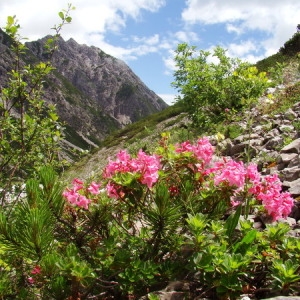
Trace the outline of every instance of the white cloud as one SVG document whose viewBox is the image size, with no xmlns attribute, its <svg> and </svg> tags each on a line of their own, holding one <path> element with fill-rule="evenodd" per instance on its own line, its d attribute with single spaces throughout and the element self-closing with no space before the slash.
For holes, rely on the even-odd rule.
<svg viewBox="0 0 300 300">
<path fill-rule="evenodd" d="M 107 53 L 111 55 L 127 61 L 137 59 L 138 56 L 157 51 L 156 45 L 159 43 L 159 35 L 155 34 L 149 37 L 134 38 L 135 46 L 129 45 L 126 47 L 112 45 L 105 37 L 110 30 L 116 34 L 125 27 L 128 18 L 132 18 L 138 20 L 143 10 L 154 12 L 165 5 L 166 0 L 112 0 L 74 0 L 70 2 L 76 9 L 71 12 L 72 20 L 72 25 L 63 27 L 62 37 L 67 40 L 71 37 L 81 44 L 93 45 L 100 48 Z M 67 2 L 63 5 L 61 0 L 42 1 L 38 0 L 0 0 L 0 27 L 4 26 L 6 22 L 6 17 L 10 15 L 16 15 L 22 28 L 20 32 L 22 36 L 26 37 L 30 40 L 36 40 L 48 34 L 54 33 L 50 28 L 59 23 L 60 19 L 57 14 L 60 11 L 67 8 Z"/>
<path fill-rule="evenodd" d="M 299 22 L 300 8 L 300 0 L 263 0 L 265 1 L 257 0 L 248 1 L 232 0 L 212 0 L 208 1 L 204 0 L 188 0 L 186 9 L 182 13 L 182 19 L 188 24 L 216 24 L 223 23 L 226 27 L 228 32 L 235 33 L 239 35 L 248 33 L 251 31 L 257 30 L 270 36 L 268 40 L 263 44 L 265 55 L 274 54 L 295 31 L 296 27 Z"/>
<path fill-rule="evenodd" d="M 226 30 L 230 33 L 237 33 L 235 34 L 240 35 L 243 31 L 243 29 L 239 26 L 229 23 L 227 24 L 226 25 Z"/>
<path fill-rule="evenodd" d="M 179 31 L 175 33 L 174 36 L 177 40 L 177 44 L 179 42 L 187 42 L 187 43 L 199 41 L 199 39 L 197 33 L 190 31 Z"/>
<path fill-rule="evenodd" d="M 259 47 L 259 45 L 253 43 L 252 41 L 248 40 L 249 41 L 242 42 L 238 44 L 236 43 L 229 44 L 229 45 L 227 48 L 230 56 L 235 57 L 243 58 L 244 57 L 250 52 L 257 51 Z"/>
<path fill-rule="evenodd" d="M 117 32 L 125 26 L 128 17 L 138 19 L 142 10 L 154 12 L 165 5 L 165 0 L 112 0 L 74 0 L 70 2 L 77 8 L 72 13 L 73 20 L 71 26 L 65 27 L 62 35 L 67 38 L 72 37 L 76 40 L 82 43 L 86 43 L 89 41 L 84 39 L 85 36 L 96 31 L 102 33 L 109 31 Z M 61 0 L 42 1 L 38 0 L 0 0 L 0 26 L 4 27 L 7 15 L 16 15 L 21 25 L 24 29 L 22 34 L 33 40 L 49 34 L 50 28 L 59 22 L 57 14 L 60 11 L 67 8 L 67 2 L 63 4 Z"/>
</svg>

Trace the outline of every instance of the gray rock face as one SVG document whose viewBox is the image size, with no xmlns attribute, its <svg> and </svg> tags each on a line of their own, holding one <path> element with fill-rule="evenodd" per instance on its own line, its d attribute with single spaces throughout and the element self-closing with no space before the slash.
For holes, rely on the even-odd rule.
<svg viewBox="0 0 300 300">
<path fill-rule="evenodd" d="M 66 138 L 72 143 L 76 138 L 93 146 L 95 142 L 102 140 L 113 131 L 163 109 L 168 106 L 165 102 L 145 85 L 124 62 L 104 53 L 101 49 L 84 45 L 80 45 L 73 39 L 65 41 L 61 38 L 58 42 L 58 49 L 51 60 L 55 69 L 45 83 L 45 90 L 44 99 L 48 102 L 56 105 L 57 111 L 62 122 L 66 123 Z M 7 79 L 7 72 L 12 69 L 13 59 L 9 49 L 9 39 L 0 29 L 0 86 L 5 86 Z M 24 63 L 34 64 L 40 61 L 49 61 L 43 46 L 49 36 L 37 41 L 26 43 L 29 51 L 24 57 Z"/>
</svg>

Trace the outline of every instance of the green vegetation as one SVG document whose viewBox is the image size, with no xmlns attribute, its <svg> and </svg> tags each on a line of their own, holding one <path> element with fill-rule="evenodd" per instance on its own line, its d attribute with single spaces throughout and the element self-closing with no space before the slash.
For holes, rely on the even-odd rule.
<svg viewBox="0 0 300 300">
<path fill-rule="evenodd" d="M 289 194 L 281 191 L 281 184 L 277 175 L 261 176 L 254 165 L 228 159 L 213 162 L 213 148 L 207 138 L 197 138 L 217 129 L 220 133 L 232 138 L 241 134 L 241 128 L 233 122 L 243 118 L 243 110 L 251 106 L 269 84 L 266 75 L 255 67 L 227 57 L 224 50 L 217 47 L 214 53 L 221 63 L 213 64 L 207 61 L 209 53 L 200 51 L 199 56 L 194 56 L 196 48 L 183 44 L 178 46 L 176 60 L 179 69 L 175 72 L 175 84 L 182 96 L 179 102 L 163 111 L 117 131 L 103 142 L 101 147 L 108 147 L 125 143 L 130 153 L 120 149 L 116 159 L 109 162 L 102 174 L 96 174 L 85 182 L 76 177 L 67 188 L 57 173 L 64 166 L 58 158 L 62 127 L 59 123 L 54 107 L 48 107 L 42 99 L 43 81 L 52 70 L 51 62 L 22 67 L 18 63 L 26 48 L 21 42 L 18 32 L 19 26 L 11 16 L 5 29 L 13 42 L 12 49 L 16 59 L 16 69 L 11 71 L 8 86 L 1 90 L 0 115 L 0 189 L 2 201 L 0 208 L 0 299 L 136 299 L 151 292 L 147 299 L 159 299 L 154 291 L 164 288 L 170 281 L 185 280 L 192 282 L 185 292 L 186 299 L 200 298 L 237 300 L 243 294 L 260 299 L 272 295 L 292 295 L 300 290 L 300 239 L 288 234 L 290 226 L 280 222 L 271 222 L 289 214 L 293 201 Z M 273 62 L 275 56 L 259 64 L 275 82 L 280 82 L 286 67 L 293 61 L 290 57 L 285 61 L 298 39 L 298 34 L 285 47 L 288 53 L 281 52 L 282 61 Z M 272 104 L 260 107 L 266 113 L 280 111 L 300 100 L 300 83 L 288 87 L 277 95 Z M 54 27 L 57 35 L 47 43 L 50 58 L 56 48 L 56 40 L 63 25 L 72 21 L 68 10 L 60 12 L 61 24 Z M 255 229 L 249 217 L 252 213 L 267 220 L 265 228 Z M 68 127 L 65 132 L 83 149 L 89 146 Z M 124 85 L 119 92 L 123 98 L 131 95 L 133 87 Z M 188 115 L 194 124 L 183 122 Z M 113 128 L 114 122 L 108 118 L 109 127 Z M 76 95 L 76 89 L 69 92 Z"/>
<path fill-rule="evenodd" d="M 0 198 L 3 206 L 6 194 L 11 192 L 14 186 L 16 189 L 16 182 L 21 181 L 32 176 L 40 167 L 48 164 L 54 167 L 61 167 L 61 163 L 58 159 L 59 147 L 59 142 L 61 138 L 62 128 L 58 121 L 58 117 L 54 106 L 46 104 L 43 100 L 43 81 L 53 69 L 50 62 L 41 62 L 34 65 L 22 65 L 21 58 L 26 53 L 27 49 L 18 33 L 20 26 L 16 21 L 16 17 L 8 17 L 6 26 L 4 30 L 11 40 L 11 50 L 15 60 L 14 67 L 9 73 L 9 81 L 7 86 L 1 90 L 0 101 L 0 184 Z M 67 12 L 63 14 L 62 23 L 54 27 L 56 34 L 53 38 L 49 39 L 45 46 L 50 56 L 53 54 L 60 31 L 64 24 L 69 23 L 71 20 Z"/>
<path fill-rule="evenodd" d="M 197 53 L 194 46 L 191 47 L 186 44 L 180 44 L 177 49 L 175 59 L 177 69 L 174 74 L 175 80 L 173 85 L 179 92 L 182 96 L 178 97 L 179 101 L 183 101 L 187 108 L 190 117 L 194 125 L 200 127 L 204 127 L 207 131 L 214 123 L 224 121 L 224 113 L 226 109 L 233 109 L 240 110 L 245 107 L 249 107 L 250 102 L 256 100 L 266 89 L 269 85 L 268 79 L 263 71 L 259 73 L 256 67 L 237 59 L 233 59 L 227 56 L 225 50 L 220 47 L 215 48 L 213 54 L 202 50 Z M 210 55 L 219 61 L 216 63 L 209 63 L 208 59 Z"/>
</svg>

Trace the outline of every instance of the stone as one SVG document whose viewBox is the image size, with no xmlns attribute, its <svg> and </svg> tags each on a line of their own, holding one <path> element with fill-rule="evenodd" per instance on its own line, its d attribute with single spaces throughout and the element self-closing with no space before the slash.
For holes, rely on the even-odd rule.
<svg viewBox="0 0 300 300">
<path fill-rule="evenodd" d="M 300 176 L 300 168 L 296 166 L 295 167 L 287 168 L 282 170 L 281 175 L 282 173 L 282 180 L 291 182 L 297 180 Z"/>
<path fill-rule="evenodd" d="M 289 191 L 290 192 L 292 196 L 296 197 L 300 195 L 300 178 L 299 178 L 295 180 L 291 182 L 290 181 L 289 188 L 290 186 Z"/>
<path fill-rule="evenodd" d="M 282 146 L 283 144 L 283 140 L 282 136 L 278 135 L 279 136 L 276 136 L 270 139 L 264 146 L 266 149 L 270 150 L 276 148 L 274 147 Z"/>
<path fill-rule="evenodd" d="M 280 154 L 277 160 L 278 168 L 280 170 L 282 170 L 287 167 L 290 162 L 295 158 L 298 157 L 298 154 L 294 153 L 284 153 Z"/>
<path fill-rule="evenodd" d="M 288 120 L 292 120 L 291 121 L 295 119 L 296 117 L 297 119 L 297 114 L 291 109 L 293 108 L 289 108 L 284 114 L 284 118 Z"/>
<path fill-rule="evenodd" d="M 300 146 L 300 139 L 297 139 L 295 140 L 283 148 L 281 149 L 281 153 L 295 153 L 299 154 Z"/>
</svg>

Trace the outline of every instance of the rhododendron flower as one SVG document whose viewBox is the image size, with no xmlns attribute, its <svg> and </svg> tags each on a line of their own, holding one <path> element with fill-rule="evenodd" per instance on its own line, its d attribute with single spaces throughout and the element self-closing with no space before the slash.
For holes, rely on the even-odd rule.
<svg viewBox="0 0 300 300">
<path fill-rule="evenodd" d="M 257 165 L 253 163 L 250 163 L 246 168 L 246 179 L 250 180 L 250 182 L 255 183 L 259 182 L 261 178 L 261 176 L 259 172 L 258 173 Z"/>
<path fill-rule="evenodd" d="M 277 174 L 269 175 L 264 177 L 263 181 L 256 183 L 253 187 L 248 190 L 255 195 L 258 200 L 260 200 L 270 216 L 272 216 L 273 220 L 276 220 L 282 217 L 287 217 L 291 211 L 294 204 L 293 198 L 291 197 L 290 193 L 286 192 L 281 192 L 281 182 Z"/>
<path fill-rule="evenodd" d="M 96 195 L 100 193 L 100 190 L 99 189 L 101 185 L 94 182 L 93 181 L 87 189 L 90 193 Z"/>
<path fill-rule="evenodd" d="M 119 195 L 117 191 L 116 187 L 113 183 L 109 182 L 108 183 L 106 186 L 107 195 L 111 198 L 115 198 L 118 199 L 119 197 Z"/>
<path fill-rule="evenodd" d="M 210 163 L 211 160 L 213 155 L 213 148 L 207 137 L 204 137 L 199 139 L 198 140 L 196 144 L 197 145 L 193 145 L 188 141 L 179 144 L 175 150 L 177 153 L 181 153 L 188 152 L 193 154 L 196 159 L 206 164 Z"/>
<path fill-rule="evenodd" d="M 31 274 L 40 274 L 41 272 L 41 267 L 40 266 L 36 266 L 32 269 Z"/>
<path fill-rule="evenodd" d="M 34 284 L 35 280 L 33 277 L 28 277 L 27 280 L 29 284 Z"/>
<path fill-rule="evenodd" d="M 205 164 L 209 164 L 211 161 L 214 151 L 212 146 L 207 137 L 204 137 L 199 139 L 198 138 L 197 145 L 194 150 L 194 152 L 198 160 L 200 160 L 204 161 Z"/>
<path fill-rule="evenodd" d="M 79 186 L 83 186 L 84 182 L 78 178 L 74 178 L 72 182 L 73 185 Z"/>
<path fill-rule="evenodd" d="M 185 142 L 180 143 L 182 144 L 177 145 L 177 147 L 175 151 L 179 153 L 186 152 L 190 152 L 192 153 L 194 148 L 189 141 L 185 141 Z"/>
<path fill-rule="evenodd" d="M 245 177 L 246 173 L 245 168 L 242 162 L 236 162 L 232 160 L 230 160 L 223 163 L 218 163 L 215 176 L 214 177 L 214 181 L 215 185 L 219 185 L 219 184 L 224 182 L 229 184 L 230 186 L 234 186 L 239 188 L 244 186 L 245 182 Z"/>
<path fill-rule="evenodd" d="M 158 171 L 160 168 L 160 159 L 155 155 L 148 155 L 141 150 L 138 152 L 137 161 L 137 165 L 139 166 L 138 168 L 142 175 L 141 178 L 141 182 L 147 185 L 149 189 L 150 188 L 154 185 L 153 184 L 157 182 L 158 178 Z"/>
<path fill-rule="evenodd" d="M 131 173 L 140 175 L 139 179 L 142 184 L 146 184 L 150 189 L 158 179 L 158 171 L 160 168 L 160 160 L 158 156 L 154 155 L 149 155 L 144 152 L 140 150 L 136 158 L 131 158 L 129 154 L 125 150 L 121 150 L 117 155 L 116 161 L 110 161 L 106 167 L 103 176 L 106 178 L 112 178 L 118 173 Z M 108 193 L 115 197 L 117 197 L 113 187 L 109 185 L 107 188 Z"/>
<path fill-rule="evenodd" d="M 104 177 L 107 178 L 114 176 L 117 173 L 123 173 L 128 172 L 137 171 L 137 168 L 129 155 L 126 150 L 122 150 L 117 154 L 117 158 L 116 161 L 109 161 L 109 162 L 104 171 Z"/>
<path fill-rule="evenodd" d="M 88 188 L 84 188 L 84 182 L 77 178 L 72 181 L 73 187 L 74 188 L 66 188 L 66 190 L 62 194 L 65 199 L 72 205 L 84 208 L 84 209 L 88 209 L 88 207 L 91 202 L 92 201 L 85 196 L 89 193 L 95 195 L 99 194 L 100 190 L 99 191 L 100 184 L 98 184 L 94 182 L 91 183 Z"/>
<path fill-rule="evenodd" d="M 70 189 L 68 188 L 63 192 L 62 196 L 68 200 L 70 204 L 75 204 L 77 200 L 79 194 L 74 189 Z"/>
<path fill-rule="evenodd" d="M 77 191 L 82 189 L 83 187 L 83 181 L 79 180 L 81 179 L 75 178 L 72 182 L 74 191 Z"/>
<path fill-rule="evenodd" d="M 79 194 L 78 192 L 74 190 L 66 189 L 63 193 L 63 197 L 65 197 L 68 201 L 70 204 L 81 207 L 85 209 L 88 209 L 88 205 L 90 204 L 91 200 L 87 198 L 83 195 Z"/>
</svg>

